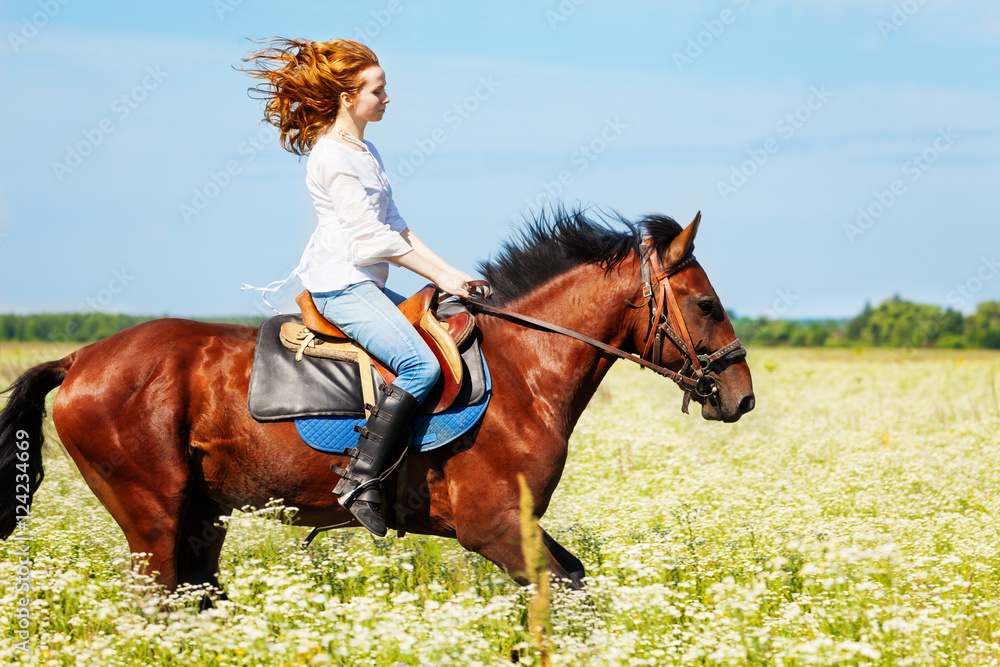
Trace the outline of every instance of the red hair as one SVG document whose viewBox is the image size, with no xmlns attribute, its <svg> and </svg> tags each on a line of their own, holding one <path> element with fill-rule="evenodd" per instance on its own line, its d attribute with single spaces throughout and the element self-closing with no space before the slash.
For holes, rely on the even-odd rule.
<svg viewBox="0 0 1000 667">
<path fill-rule="evenodd" d="M 255 67 L 243 71 L 262 82 L 248 91 L 251 95 L 256 94 L 265 101 L 264 120 L 276 126 L 280 132 L 279 140 L 282 147 L 297 155 L 307 155 L 319 137 L 335 121 L 341 105 L 340 94 L 358 95 L 363 85 L 362 72 L 380 63 L 373 51 L 363 44 L 350 40 L 336 40 L 325 42 L 275 38 L 264 49 L 250 53 L 242 59 Z"/>
</svg>

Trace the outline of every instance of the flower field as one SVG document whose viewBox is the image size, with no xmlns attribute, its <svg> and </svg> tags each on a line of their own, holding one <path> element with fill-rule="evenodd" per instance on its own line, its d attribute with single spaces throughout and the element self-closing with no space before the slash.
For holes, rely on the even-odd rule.
<svg viewBox="0 0 1000 667">
<path fill-rule="evenodd" d="M 620 362 L 614 367 L 572 436 L 567 469 L 541 524 L 588 567 L 587 592 L 553 591 L 543 651 L 526 628 L 533 589 L 521 589 L 488 562 L 450 540 L 414 536 L 376 540 L 360 529 L 324 533 L 307 551 L 299 547 L 306 530 L 267 518 L 280 509 L 237 513 L 230 519 L 220 577 L 230 598 L 199 614 L 197 589 L 166 595 L 129 571 L 133 558 L 119 529 L 83 482 L 48 428 L 47 474 L 32 508 L 31 538 L 0 543 L 0 663 L 42 665 L 496 665 L 513 664 L 596 665 L 1000 665 L 1000 354 L 954 351 L 750 349 L 758 407 L 736 424 L 711 423 L 679 412 L 681 394 L 669 381 Z M 25 344 L 0 349 L 0 385 L 7 386 L 25 367 L 66 354 L 68 346 Z M 19 618 L 29 619 L 27 652 L 18 641 Z M 17 592 L 28 574 L 29 591 Z"/>
</svg>

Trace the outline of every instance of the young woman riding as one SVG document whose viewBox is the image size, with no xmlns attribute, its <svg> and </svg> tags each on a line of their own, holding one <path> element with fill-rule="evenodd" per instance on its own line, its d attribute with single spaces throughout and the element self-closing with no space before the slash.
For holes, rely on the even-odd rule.
<svg viewBox="0 0 1000 667">
<path fill-rule="evenodd" d="M 381 121 L 389 101 L 384 73 L 375 54 L 365 45 L 347 39 L 324 42 L 278 39 L 243 59 L 256 67 L 246 72 L 264 82 L 252 89 L 265 100 L 264 119 L 279 128 L 282 147 L 297 155 L 307 155 L 306 180 L 318 217 L 318 224 L 294 272 L 311 294 L 319 312 L 386 365 L 397 376 L 371 412 L 348 468 L 333 492 L 362 525 L 380 537 L 387 531 L 380 509 L 379 476 L 401 453 L 411 421 L 441 373 L 434 355 L 397 307 L 404 297 L 384 288 L 390 264 L 402 266 L 429 280 L 449 294 L 468 297 L 470 275 L 451 267 L 420 241 L 397 211 L 381 157 L 364 135 L 367 123 Z"/>
</svg>

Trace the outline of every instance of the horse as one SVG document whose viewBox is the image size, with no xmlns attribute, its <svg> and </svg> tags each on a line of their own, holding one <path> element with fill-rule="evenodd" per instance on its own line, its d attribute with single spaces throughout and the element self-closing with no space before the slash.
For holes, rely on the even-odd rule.
<svg viewBox="0 0 1000 667">
<path fill-rule="evenodd" d="M 732 422 L 753 409 L 755 399 L 745 353 L 722 360 L 710 351 L 740 348 L 727 313 L 692 250 L 700 216 L 685 229 L 668 216 L 650 215 L 635 224 L 619 215 L 590 218 L 583 211 L 536 216 L 493 258 L 477 265 L 494 290 L 477 316 L 482 352 L 492 375 L 493 396 L 481 421 L 454 443 L 434 451 L 409 453 L 404 474 L 408 492 L 405 522 L 409 532 L 457 539 L 464 548 L 480 554 L 521 584 L 526 583 L 519 511 L 521 475 L 531 493 L 535 518 L 542 518 L 563 471 L 574 426 L 618 356 L 639 360 L 655 354 L 656 368 L 675 380 L 697 403 L 704 419 Z M 9 537 L 22 520 L 43 477 L 41 446 L 46 393 L 59 386 L 51 414 L 60 441 L 95 495 L 120 526 L 132 552 L 150 555 L 140 568 L 169 592 L 181 585 L 210 586 L 224 596 L 218 581 L 218 564 L 226 532 L 222 519 L 238 508 L 262 508 L 275 498 L 296 509 L 293 522 L 307 527 L 358 526 L 331 492 L 338 480 L 330 466 L 347 467 L 347 457 L 313 450 L 300 439 L 292 421 L 258 422 L 247 411 L 248 386 L 257 333 L 255 327 L 167 318 L 142 323 L 24 372 L 5 393 L 12 392 L 0 417 L 0 539 Z M 581 561 L 542 530 L 542 541 L 550 575 L 574 588 L 582 588 L 586 571 Z M 486 305 L 578 334 L 579 340 L 486 309 Z"/>
</svg>

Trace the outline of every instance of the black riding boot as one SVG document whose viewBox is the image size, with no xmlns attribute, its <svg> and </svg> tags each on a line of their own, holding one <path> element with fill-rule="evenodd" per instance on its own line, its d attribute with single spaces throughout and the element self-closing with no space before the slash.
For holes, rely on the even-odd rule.
<svg viewBox="0 0 1000 667">
<path fill-rule="evenodd" d="M 386 535 L 387 527 L 382 516 L 379 477 L 399 456 L 406 443 L 405 438 L 419 405 L 418 401 L 408 392 L 390 384 L 371 412 L 365 427 L 358 429 L 361 434 L 356 449 L 346 451 L 352 458 L 346 470 L 331 466 L 342 478 L 334 490 L 339 496 L 339 502 L 354 515 L 363 526 L 379 537 Z"/>
</svg>

